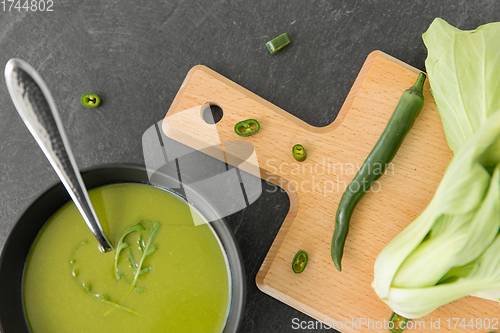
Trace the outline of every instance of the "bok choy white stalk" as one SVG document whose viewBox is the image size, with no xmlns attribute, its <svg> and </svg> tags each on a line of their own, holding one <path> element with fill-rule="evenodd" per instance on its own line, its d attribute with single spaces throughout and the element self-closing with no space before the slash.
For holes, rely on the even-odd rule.
<svg viewBox="0 0 500 333">
<path fill-rule="evenodd" d="M 483 26 L 473 31 L 462 31 L 451 26 L 441 19 L 435 19 L 423 37 L 428 50 L 426 65 L 433 95 L 442 120 L 448 143 L 456 154 L 449 165 L 433 199 L 421 215 L 383 249 L 376 260 L 373 286 L 377 294 L 397 313 L 408 318 L 416 318 L 426 315 L 442 305 L 467 295 L 490 290 L 500 290 L 500 237 L 498 233 L 500 226 L 500 111 L 500 65 L 500 24 L 496 23 Z"/>
</svg>

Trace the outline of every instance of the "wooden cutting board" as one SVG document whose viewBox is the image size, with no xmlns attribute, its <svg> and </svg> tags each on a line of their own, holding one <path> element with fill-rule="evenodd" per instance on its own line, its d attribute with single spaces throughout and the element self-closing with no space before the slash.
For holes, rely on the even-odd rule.
<svg viewBox="0 0 500 333">
<path fill-rule="evenodd" d="M 354 176 L 382 132 L 402 93 L 415 82 L 419 70 L 376 50 L 368 56 L 335 121 L 326 127 L 311 126 L 208 68 L 203 66 L 197 66 L 190 70 L 164 120 L 163 129 L 166 135 L 194 148 L 202 148 L 213 143 L 238 140 L 253 144 L 257 157 L 248 171 L 286 190 L 290 199 L 290 210 L 256 278 L 256 283 L 262 291 L 319 320 L 331 324 L 334 319 L 337 330 L 344 332 L 388 332 L 382 326 L 393 312 L 376 295 L 371 286 L 375 258 L 384 246 L 418 216 L 431 200 L 447 166 L 453 155 L 446 142 L 441 122 L 426 81 L 424 107 L 388 170 L 358 204 L 352 218 L 343 260 L 343 272 L 337 272 L 330 257 L 330 246 L 337 206 L 344 189 Z M 442 307 L 425 317 L 414 321 L 412 332 L 486 332 L 487 328 L 479 327 L 478 323 L 495 322 L 498 309 L 496 302 L 473 297 L 466 297 Z M 261 124 L 260 133 L 247 137 L 239 137 L 233 131 L 234 124 L 248 118 L 257 119 Z M 203 122 L 200 110 L 205 103 L 221 106 L 224 116 L 215 126 Z M 292 272 L 291 261 L 297 251 L 303 249 L 309 254 L 309 262 L 305 271 L 299 275 Z M 290 148 L 299 142 L 307 149 L 308 159 L 300 164 L 293 159 Z M 209 154 L 224 161 L 224 156 L 219 149 L 204 150 Z M 215 127 L 218 134 L 216 138 L 206 136 Z M 473 319 L 474 329 L 468 326 Z M 231 158 L 226 157 L 226 162 L 231 163 Z M 290 317 L 290 328 L 294 326 Z"/>
</svg>

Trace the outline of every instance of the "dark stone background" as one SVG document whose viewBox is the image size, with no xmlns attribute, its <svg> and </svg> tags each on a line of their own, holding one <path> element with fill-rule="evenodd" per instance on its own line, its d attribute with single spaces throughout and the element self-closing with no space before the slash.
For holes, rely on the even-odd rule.
<svg viewBox="0 0 500 333">
<path fill-rule="evenodd" d="M 164 1 L 87 1 L 53 0 L 53 12 L 3 11 L 0 2 L 0 66 L 14 56 L 28 61 L 39 71 L 52 91 L 79 166 L 83 169 L 109 163 L 128 163 L 143 164 L 141 137 L 145 130 L 164 117 L 188 70 L 197 63 L 206 65 L 312 125 L 325 126 L 334 120 L 367 55 L 374 50 L 381 50 L 424 71 L 426 51 L 420 37 L 435 17 L 441 17 L 461 29 L 472 29 L 483 24 L 500 20 L 500 4 L 497 0 L 465 1 L 450 0 L 402 1 L 388 0 L 286 1 L 198 0 Z M 282 192 L 270 193 L 274 188 L 265 182 L 263 195 L 250 207 L 228 218 L 242 251 L 248 276 L 248 300 L 241 332 L 293 332 L 291 319 L 310 320 L 307 316 L 260 292 L 255 285 L 255 276 L 289 208 L 288 196 Z M 4 243 L 10 229 L 19 215 L 36 197 L 58 179 L 22 122 L 9 98 L 5 84 L 0 83 L 0 245 Z M 288 33 L 293 43 L 272 56 L 267 50 L 264 43 L 284 32 Z M 89 90 L 102 96 L 103 105 L 96 110 L 84 108 L 79 101 L 80 96 Z M 300 332 L 323 331 L 305 329 Z"/>
</svg>

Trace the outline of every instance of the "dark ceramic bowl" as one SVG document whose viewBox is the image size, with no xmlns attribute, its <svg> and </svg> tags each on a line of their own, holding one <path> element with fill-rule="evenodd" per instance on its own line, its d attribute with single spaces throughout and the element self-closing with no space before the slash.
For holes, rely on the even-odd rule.
<svg viewBox="0 0 500 333">
<path fill-rule="evenodd" d="M 70 199 L 62 183 L 57 183 L 36 199 L 21 216 L 11 231 L 2 249 L 0 257 L 0 333 L 30 333 L 24 313 L 22 294 L 22 283 L 24 266 L 32 244 L 45 222 Z M 232 333 L 237 332 L 242 318 L 245 300 L 245 276 L 240 253 L 231 231 L 224 220 L 220 218 L 209 223 L 222 242 L 227 258 L 230 271 L 232 293 L 230 308 L 225 328 L 223 333 Z M 82 173 L 85 184 L 89 190 L 103 185 L 119 183 L 145 183 L 164 189 L 181 197 L 185 200 L 182 189 L 176 188 L 179 184 L 169 176 L 157 171 L 149 181 L 145 167 L 135 166 L 111 165 L 90 170 Z M 189 195 L 190 202 L 204 216 L 214 216 L 214 210 L 202 196 L 193 196 Z"/>
</svg>

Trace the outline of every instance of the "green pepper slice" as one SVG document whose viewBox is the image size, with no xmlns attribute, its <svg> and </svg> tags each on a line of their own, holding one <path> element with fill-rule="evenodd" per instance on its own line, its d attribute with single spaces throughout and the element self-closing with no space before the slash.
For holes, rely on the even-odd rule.
<svg viewBox="0 0 500 333">
<path fill-rule="evenodd" d="M 296 160 L 300 162 L 304 161 L 307 157 L 307 153 L 304 147 L 300 144 L 297 144 L 293 146 L 292 151 L 293 156 Z"/>
<path fill-rule="evenodd" d="M 400 316 L 394 312 L 393 313 L 389 320 L 389 331 L 392 333 L 399 333 L 403 331 L 406 327 L 407 321 L 408 323 L 408 318 L 407 318 Z"/>
<path fill-rule="evenodd" d="M 290 43 L 290 40 L 286 32 L 283 34 L 266 43 L 266 46 L 271 54 L 273 54 L 284 47 Z"/>
<path fill-rule="evenodd" d="M 260 129 L 260 125 L 258 121 L 254 119 L 246 119 L 248 120 L 241 121 L 237 123 L 234 127 L 234 130 L 238 135 L 243 136 L 248 136 L 257 133 Z"/>
<path fill-rule="evenodd" d="M 82 94 L 81 101 L 82 105 L 89 107 L 96 107 L 100 105 L 100 97 L 95 94 L 91 93 L 87 93 L 83 95 Z"/>
<path fill-rule="evenodd" d="M 306 252 L 302 250 L 301 250 L 296 253 L 296 254 L 293 259 L 292 264 L 292 269 L 294 273 L 300 273 L 304 271 L 306 267 L 308 260 L 308 256 Z"/>
</svg>

